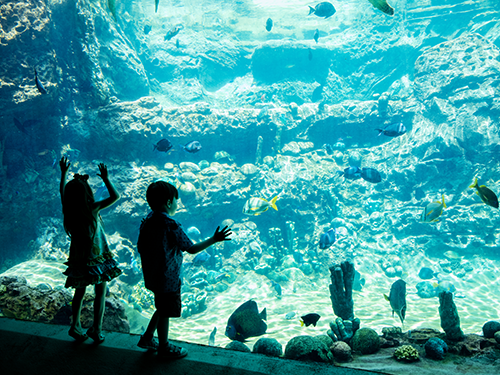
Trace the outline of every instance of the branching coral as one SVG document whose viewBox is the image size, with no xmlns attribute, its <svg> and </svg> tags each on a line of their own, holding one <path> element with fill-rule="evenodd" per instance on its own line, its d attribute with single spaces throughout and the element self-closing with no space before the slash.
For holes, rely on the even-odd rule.
<svg viewBox="0 0 500 375">
<path fill-rule="evenodd" d="M 394 357 L 399 361 L 412 362 L 419 360 L 419 354 L 417 350 L 413 346 L 409 345 L 404 345 L 396 349 L 394 353 Z"/>
</svg>

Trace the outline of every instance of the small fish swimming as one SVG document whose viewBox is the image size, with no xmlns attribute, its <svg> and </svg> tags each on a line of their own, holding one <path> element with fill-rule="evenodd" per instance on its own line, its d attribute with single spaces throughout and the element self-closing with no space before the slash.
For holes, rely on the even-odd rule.
<svg viewBox="0 0 500 375">
<path fill-rule="evenodd" d="M 168 152 L 173 146 L 171 142 L 167 139 L 162 139 L 155 145 L 154 146 L 154 150 L 157 150 L 161 152 Z"/>
<path fill-rule="evenodd" d="M 447 259 L 458 260 L 462 259 L 464 257 L 460 256 L 457 252 L 451 250 L 444 252 L 444 255 Z"/>
<path fill-rule="evenodd" d="M 468 188 L 476 188 L 476 193 L 481 199 L 484 203 L 490 206 L 495 208 L 499 208 L 498 198 L 496 194 L 491 190 L 484 185 L 478 186 L 478 180 L 479 179 L 475 178 L 475 182 Z"/>
<path fill-rule="evenodd" d="M 148 35 L 152 29 L 152 26 L 150 25 L 144 25 L 144 34 Z"/>
<path fill-rule="evenodd" d="M 321 316 L 319 314 L 315 313 L 312 313 L 305 315 L 300 318 L 301 322 L 301 327 L 305 325 L 307 327 L 312 324 L 315 328 L 316 326 L 316 325 Z"/>
<path fill-rule="evenodd" d="M 215 326 L 209 337 L 208 344 L 210 346 L 214 346 L 215 344 L 215 337 L 217 330 L 217 329 Z"/>
<path fill-rule="evenodd" d="M 159 4 L 159 0 L 155 0 L 155 13 L 157 13 Z"/>
<path fill-rule="evenodd" d="M 378 9 L 387 14 L 392 16 L 394 14 L 394 10 L 387 2 L 387 0 L 368 0 L 374 7 Z"/>
<path fill-rule="evenodd" d="M 211 256 L 205 251 L 203 251 L 199 253 L 193 258 L 192 262 L 194 266 L 200 266 L 206 262 L 208 261 Z"/>
<path fill-rule="evenodd" d="M 332 228 L 330 228 L 327 232 L 323 233 L 320 238 L 319 245 L 320 249 L 327 249 L 331 246 L 336 242 L 336 237 L 337 231 Z"/>
<path fill-rule="evenodd" d="M 353 290 L 360 291 L 361 291 L 363 286 L 365 285 L 366 281 L 364 278 L 361 278 L 361 274 L 357 271 L 355 269 L 355 272 L 353 284 Z"/>
<path fill-rule="evenodd" d="M 344 169 L 344 171 L 337 171 L 338 176 L 342 176 L 346 179 L 356 180 L 362 177 L 362 172 L 361 168 L 353 166 Z"/>
<path fill-rule="evenodd" d="M 317 28 L 313 36 L 313 40 L 314 39 L 316 43 L 318 43 L 319 35 L 319 31 Z"/>
<path fill-rule="evenodd" d="M 175 26 L 167 32 L 167 33 L 164 38 L 164 41 L 168 41 L 172 39 L 174 37 L 181 31 L 182 27 L 178 25 L 176 26 Z"/>
<path fill-rule="evenodd" d="M 271 282 L 271 286 L 276 292 L 278 296 L 278 297 L 282 296 L 282 288 L 280 284 L 272 280 L 270 280 Z"/>
<path fill-rule="evenodd" d="M 393 317 L 395 311 L 403 325 L 404 321 L 407 307 L 406 302 L 406 282 L 400 279 L 396 281 L 391 285 L 389 296 L 384 294 L 385 299 L 390 302 L 392 310 Z"/>
<path fill-rule="evenodd" d="M 336 11 L 333 5 L 329 2 L 322 2 L 317 4 L 314 8 L 310 6 L 308 7 L 310 8 L 309 15 L 313 14 L 319 17 L 323 17 L 326 19 L 332 16 Z"/>
<path fill-rule="evenodd" d="M 308 59 L 311 61 L 313 58 L 313 56 L 311 48 L 308 48 Z"/>
<path fill-rule="evenodd" d="M 362 168 L 361 173 L 361 177 L 366 181 L 373 183 L 378 183 L 382 181 L 381 175 L 380 174 L 376 169 L 370 168 Z"/>
<path fill-rule="evenodd" d="M 436 291 L 436 295 L 439 295 L 439 293 L 444 292 L 444 291 L 453 293 L 456 292 L 456 289 L 454 285 L 449 281 L 445 280 L 442 280 L 436 283 L 433 283 L 433 287 L 434 287 Z"/>
<path fill-rule="evenodd" d="M 442 196 L 442 202 L 438 201 L 437 201 L 430 203 L 425 207 L 421 217 L 421 221 L 429 223 L 438 221 L 438 217 L 442 214 L 443 210 L 443 209 L 447 207 L 445 203 L 444 197 L 444 193 Z"/>
<path fill-rule="evenodd" d="M 267 320 L 266 307 L 259 314 L 257 304 L 254 300 L 249 300 L 237 308 L 230 316 L 227 324 L 225 334 L 229 339 L 238 341 L 245 342 L 247 338 L 260 336 L 266 333 L 267 325 L 263 320 Z"/>
<path fill-rule="evenodd" d="M 296 314 L 296 313 L 292 311 L 293 312 L 290 312 L 285 315 L 285 319 L 288 320 L 290 320 L 294 318 Z"/>
<path fill-rule="evenodd" d="M 38 74 L 36 68 L 34 69 L 35 77 L 35 83 L 38 90 L 42 95 L 48 93 L 46 89 L 44 87 L 40 80 L 39 81 Z"/>
<path fill-rule="evenodd" d="M 275 196 L 270 202 L 263 198 L 252 197 L 247 200 L 243 208 L 243 214 L 252 215 L 257 216 L 267 211 L 271 207 L 277 211 L 278 211 L 276 204 L 278 197 L 279 196 Z"/>
<path fill-rule="evenodd" d="M 424 280 L 428 280 L 433 278 L 437 276 L 437 273 L 436 273 L 431 269 L 427 267 L 422 267 L 420 270 L 418 275 L 420 279 Z"/>
<path fill-rule="evenodd" d="M 381 129 L 379 128 L 374 129 L 379 131 L 378 137 L 379 136 L 383 134 L 390 137 L 397 137 L 402 135 L 406 133 L 406 127 L 401 123 L 393 123 L 395 124 L 390 124 Z"/>
<path fill-rule="evenodd" d="M 269 32 L 271 31 L 273 26 L 273 22 L 271 18 L 268 18 L 266 22 L 266 26 L 265 26 L 267 31 Z"/>
<path fill-rule="evenodd" d="M 198 141 L 192 141 L 183 146 L 180 147 L 185 151 L 189 153 L 196 153 L 200 151 L 202 147 L 200 142 Z"/>
</svg>

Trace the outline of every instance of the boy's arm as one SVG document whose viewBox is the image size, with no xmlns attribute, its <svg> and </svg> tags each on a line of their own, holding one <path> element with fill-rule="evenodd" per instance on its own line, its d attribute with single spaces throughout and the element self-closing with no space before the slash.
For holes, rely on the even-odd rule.
<svg viewBox="0 0 500 375">
<path fill-rule="evenodd" d="M 64 191 L 66 183 L 67 175 L 67 173 L 71 164 L 66 157 L 63 156 L 60 161 L 59 163 L 61 171 L 60 192 L 61 198 L 62 203 L 64 199 Z"/>
<path fill-rule="evenodd" d="M 232 234 L 231 229 L 226 226 L 220 232 L 219 229 L 221 227 L 217 227 L 216 231 L 212 237 L 206 240 L 193 245 L 188 249 L 186 251 L 191 254 L 195 254 L 200 252 L 204 250 L 215 243 L 223 241 L 230 240 L 229 236 Z"/>
</svg>

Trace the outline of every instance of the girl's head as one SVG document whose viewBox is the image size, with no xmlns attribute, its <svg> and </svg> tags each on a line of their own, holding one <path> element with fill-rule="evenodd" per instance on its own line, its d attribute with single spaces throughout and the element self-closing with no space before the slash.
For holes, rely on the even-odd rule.
<svg viewBox="0 0 500 375">
<path fill-rule="evenodd" d="M 94 198 L 93 193 L 88 183 L 89 175 L 83 175 L 75 174 L 74 179 L 70 181 L 65 185 L 63 199 L 64 226 L 67 233 L 71 236 L 71 233 L 79 230 L 87 232 L 90 226 L 90 232 L 93 236 L 97 223 L 96 218 L 92 211 L 92 206 L 94 202 Z"/>
<path fill-rule="evenodd" d="M 169 183 L 162 181 L 158 181 L 149 185 L 146 194 L 146 198 L 148 203 L 150 207 L 153 211 L 166 211 L 168 214 L 173 215 L 177 207 L 176 202 L 178 198 L 178 192 L 175 186 Z M 168 212 L 170 208 L 172 211 Z"/>
</svg>

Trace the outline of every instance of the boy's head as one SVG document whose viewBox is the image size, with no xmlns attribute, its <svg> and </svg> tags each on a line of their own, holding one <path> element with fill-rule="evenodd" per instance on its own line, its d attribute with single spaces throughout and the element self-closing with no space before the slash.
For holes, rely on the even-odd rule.
<svg viewBox="0 0 500 375">
<path fill-rule="evenodd" d="M 164 181 L 158 181 L 149 185 L 146 194 L 146 198 L 148 203 L 150 207 L 153 211 L 161 211 L 164 205 L 172 202 L 174 198 L 178 200 L 178 192 L 175 186 L 171 184 Z"/>
</svg>

